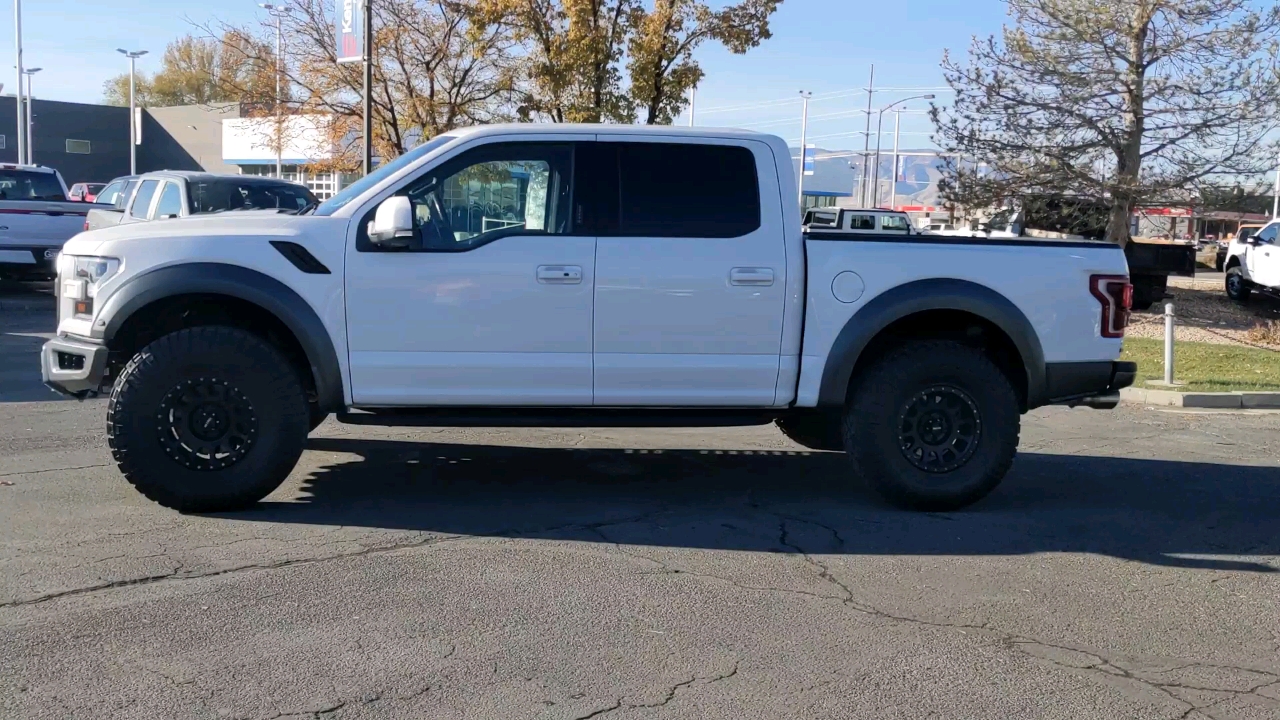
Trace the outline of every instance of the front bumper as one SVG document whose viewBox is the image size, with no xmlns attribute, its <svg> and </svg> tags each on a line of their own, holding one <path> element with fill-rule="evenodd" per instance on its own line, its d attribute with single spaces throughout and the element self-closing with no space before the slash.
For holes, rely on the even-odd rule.
<svg viewBox="0 0 1280 720">
<path fill-rule="evenodd" d="M 42 377 L 45 384 L 58 393 L 79 399 L 98 396 L 104 380 L 107 366 L 108 350 L 105 346 L 82 340 L 61 337 L 45 342 L 41 352 Z"/>
<path fill-rule="evenodd" d="M 1099 409 L 1113 409 L 1119 402 L 1119 391 L 1134 384 L 1137 373 L 1137 363 L 1125 361 L 1101 361 L 1078 363 L 1051 363 L 1046 365 L 1046 396 L 1050 399 L 1045 404 L 1089 407 Z"/>
</svg>

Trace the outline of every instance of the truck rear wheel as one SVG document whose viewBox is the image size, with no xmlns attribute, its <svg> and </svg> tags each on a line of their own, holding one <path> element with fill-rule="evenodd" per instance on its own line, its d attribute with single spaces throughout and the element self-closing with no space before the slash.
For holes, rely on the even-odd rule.
<svg viewBox="0 0 1280 720">
<path fill-rule="evenodd" d="M 1239 265 L 1235 265 L 1227 270 L 1225 278 L 1225 288 L 1227 296 L 1236 302 L 1245 302 L 1249 300 L 1252 290 Z"/>
<path fill-rule="evenodd" d="M 296 371 L 277 350 L 259 337 L 232 327 L 204 326 L 183 330 L 164 336 L 145 347 L 129 362 L 114 385 L 108 407 L 107 437 L 113 456 L 126 479 L 145 496 L 162 505 L 184 512 L 212 512 L 242 509 L 265 497 L 283 482 L 301 455 L 309 426 L 308 404 Z"/>
<path fill-rule="evenodd" d="M 990 359 L 972 347 L 944 340 L 911 343 L 886 355 L 858 379 L 843 422 L 845 448 L 854 468 L 876 492 L 893 504 L 911 509 L 948 510 L 964 507 L 984 497 L 1001 482 L 1012 463 L 1019 440 L 1021 407 L 1009 379 Z"/>
<path fill-rule="evenodd" d="M 775 423 L 782 433 L 794 442 L 809 449 L 827 451 L 844 451 L 844 446 L 841 419 L 838 413 L 816 412 L 809 413 L 795 412 L 775 419 Z"/>
</svg>

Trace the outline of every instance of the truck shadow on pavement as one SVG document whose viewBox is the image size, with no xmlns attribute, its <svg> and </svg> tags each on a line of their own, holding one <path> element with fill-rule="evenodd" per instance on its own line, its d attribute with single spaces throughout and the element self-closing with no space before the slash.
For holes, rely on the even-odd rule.
<svg viewBox="0 0 1280 720">
<path fill-rule="evenodd" d="M 562 449 L 329 438 L 312 438 L 310 451 L 342 454 L 304 480 L 302 496 L 292 502 L 266 502 L 236 518 L 255 521 L 374 527 L 459 535 L 609 542 L 643 546 L 864 555 L 986 556 L 1052 552 L 1087 552 L 1161 566 L 1232 571 L 1275 572 L 1278 568 L 1254 557 L 1280 554 L 1280 468 L 1033 453 L 1021 454 L 1007 479 L 991 496 L 962 512 L 912 513 L 888 507 L 848 475 L 843 457 L 833 453 L 785 451 Z"/>
</svg>

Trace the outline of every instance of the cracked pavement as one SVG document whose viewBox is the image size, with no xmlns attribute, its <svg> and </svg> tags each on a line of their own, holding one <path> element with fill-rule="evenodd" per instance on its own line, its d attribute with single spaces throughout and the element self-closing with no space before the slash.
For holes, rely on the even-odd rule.
<svg viewBox="0 0 1280 720">
<path fill-rule="evenodd" d="M 840 456 L 799 450 L 770 428 L 702 429 L 481 430 L 321 426 L 288 483 L 252 512 L 186 517 L 150 504 L 122 481 L 105 449 L 102 402 L 38 401 L 24 362 L 34 359 L 31 323 L 5 313 L 0 328 L 0 467 L 0 498 L 0 717 L 9 718 L 896 718 L 1276 718 L 1280 704 L 1280 414 L 1178 413 L 1125 406 L 1113 412 L 1044 408 L 1025 417 L 1021 453 L 1008 479 L 991 497 L 963 512 L 922 514 L 893 511 L 843 476 Z"/>
</svg>

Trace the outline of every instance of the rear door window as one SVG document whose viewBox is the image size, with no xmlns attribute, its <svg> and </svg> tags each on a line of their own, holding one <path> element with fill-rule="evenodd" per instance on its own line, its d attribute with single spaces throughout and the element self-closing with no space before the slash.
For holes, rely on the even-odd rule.
<svg viewBox="0 0 1280 720">
<path fill-rule="evenodd" d="M 160 181 L 154 180 L 146 180 L 141 182 L 139 187 L 135 193 L 130 206 L 129 215 L 136 219 L 143 220 L 147 219 L 150 206 L 158 185 Z"/>
<path fill-rule="evenodd" d="M 283 182 L 271 182 L 219 178 L 207 180 L 193 180 L 188 183 L 188 206 L 192 214 L 201 214 L 245 210 L 280 209 L 297 212 L 318 201 L 308 188 L 299 185 Z"/>
<path fill-rule="evenodd" d="M 848 221 L 847 229 L 854 230 L 876 231 L 876 217 L 874 214 L 854 213 L 847 213 Z"/>
<path fill-rule="evenodd" d="M 910 227 L 909 223 L 905 217 L 894 215 L 885 215 L 881 217 L 881 230 L 888 232 L 897 232 L 904 233 L 908 232 Z"/>
<path fill-rule="evenodd" d="M 619 193 L 618 234 L 623 236 L 731 238 L 749 234 L 761 226 L 761 206 L 755 157 L 750 149 L 738 146 L 677 143 L 619 143 L 618 147 Z"/>
</svg>

